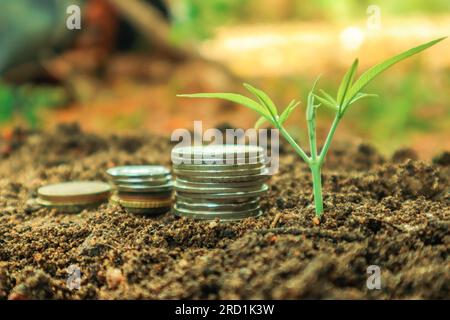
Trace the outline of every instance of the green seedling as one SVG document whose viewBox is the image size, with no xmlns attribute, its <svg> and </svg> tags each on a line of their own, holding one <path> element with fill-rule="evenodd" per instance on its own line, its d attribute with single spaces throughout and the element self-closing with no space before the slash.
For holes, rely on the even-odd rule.
<svg viewBox="0 0 450 320">
<path fill-rule="evenodd" d="M 335 98 L 323 90 L 316 91 L 317 79 L 307 97 L 306 116 L 310 151 L 309 155 L 300 147 L 283 125 L 300 102 L 294 100 L 279 114 L 278 109 L 266 93 L 248 84 L 243 84 L 246 89 L 256 96 L 256 101 L 242 95 L 231 93 L 210 93 L 180 94 L 179 97 L 200 98 L 218 98 L 228 100 L 245 106 L 255 111 L 261 116 L 256 123 L 255 127 L 261 126 L 265 121 L 277 128 L 302 159 L 306 162 L 311 170 L 316 217 L 315 221 L 319 221 L 324 212 L 321 177 L 321 169 L 338 125 L 350 106 L 361 99 L 377 95 L 361 92 L 374 78 L 387 69 L 397 63 L 432 46 L 446 38 L 446 36 L 426 43 L 408 50 L 370 68 L 355 81 L 356 72 L 358 65 L 358 59 L 355 60 L 344 76 L 340 84 Z M 336 113 L 328 134 L 320 151 L 317 147 L 316 130 L 316 111 L 322 105 L 330 108 Z"/>
</svg>

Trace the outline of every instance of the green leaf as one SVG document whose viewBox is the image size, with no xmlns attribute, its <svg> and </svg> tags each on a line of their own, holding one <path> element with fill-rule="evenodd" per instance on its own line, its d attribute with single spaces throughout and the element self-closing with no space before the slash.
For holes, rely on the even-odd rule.
<svg viewBox="0 0 450 320">
<path fill-rule="evenodd" d="M 248 84 L 244 83 L 244 87 L 258 98 L 259 101 L 267 108 L 274 119 L 276 119 L 278 115 L 278 112 L 276 107 L 274 103 L 266 93 Z"/>
<path fill-rule="evenodd" d="M 293 99 L 290 103 L 284 110 L 280 116 L 278 121 L 280 125 L 282 124 L 288 119 L 290 115 L 300 103 L 300 101 L 297 102 L 294 100 Z"/>
<path fill-rule="evenodd" d="M 317 83 L 320 78 L 320 75 L 315 81 L 311 90 L 308 94 L 307 103 L 306 115 L 306 119 L 307 121 L 311 121 L 315 116 L 315 109 L 316 109 L 321 105 L 314 105 L 314 99 L 316 95 L 314 93 L 315 88 Z"/>
<path fill-rule="evenodd" d="M 194 94 L 181 94 L 177 95 L 178 97 L 199 98 L 217 98 L 227 100 L 247 107 L 255 111 L 267 119 L 272 123 L 272 118 L 266 109 L 258 103 L 251 99 L 245 96 L 239 94 L 229 93 L 198 93 Z"/>
<path fill-rule="evenodd" d="M 350 68 L 346 73 L 343 78 L 340 84 L 337 95 L 337 101 L 340 107 L 342 106 L 344 101 L 347 93 L 353 81 L 358 65 L 358 59 L 355 59 L 355 60 Z"/>
<path fill-rule="evenodd" d="M 352 104 L 361 99 L 369 97 L 378 97 L 378 95 L 376 94 L 357 93 L 355 97 L 348 103 L 348 105 Z"/>
<path fill-rule="evenodd" d="M 418 46 L 408 50 L 370 68 L 365 73 L 361 75 L 359 79 L 353 84 L 348 93 L 348 101 L 351 101 L 356 95 L 359 92 L 372 80 L 379 74 L 398 62 L 399 62 L 430 47 L 443 40 L 448 37 L 443 37 Z"/>
<path fill-rule="evenodd" d="M 266 121 L 267 123 L 267 119 L 265 117 L 261 117 L 255 122 L 254 127 L 255 129 L 259 129 Z"/>
<path fill-rule="evenodd" d="M 337 104 L 335 104 L 329 101 L 329 100 L 322 97 L 316 94 L 314 94 L 314 97 L 318 100 L 323 104 L 328 107 L 329 107 L 334 110 L 338 110 Z"/>
<path fill-rule="evenodd" d="M 338 103 L 337 102 L 332 96 L 324 91 L 325 90 L 320 89 L 320 91 L 325 99 L 327 100 L 337 108 Z"/>
</svg>

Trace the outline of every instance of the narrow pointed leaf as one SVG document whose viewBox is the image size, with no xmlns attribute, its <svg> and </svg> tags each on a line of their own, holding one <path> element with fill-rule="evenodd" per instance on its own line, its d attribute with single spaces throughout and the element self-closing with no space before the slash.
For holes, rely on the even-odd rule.
<svg viewBox="0 0 450 320">
<path fill-rule="evenodd" d="M 342 80 L 339 87 L 337 97 L 337 101 L 340 106 L 342 106 L 348 91 L 352 84 L 358 65 L 358 59 L 355 59 L 355 60 L 349 70 L 347 71 Z"/>
<path fill-rule="evenodd" d="M 267 119 L 272 119 L 266 108 L 265 108 L 255 101 L 245 96 L 239 94 L 229 93 L 197 93 L 195 94 L 181 94 L 177 95 L 178 97 L 199 98 L 217 98 L 227 100 L 247 107 L 255 111 Z"/>
<path fill-rule="evenodd" d="M 301 102 L 295 102 L 295 100 L 292 100 L 291 102 L 285 109 L 282 113 L 279 118 L 279 123 L 282 124 L 288 119 L 290 115 L 300 103 Z"/>
<path fill-rule="evenodd" d="M 272 116 L 275 118 L 277 117 L 278 113 L 277 109 L 274 103 L 266 93 L 261 90 L 254 87 L 248 84 L 244 83 L 244 87 L 258 98 L 261 103 L 262 104 L 266 106 Z"/>
<path fill-rule="evenodd" d="M 361 99 L 369 97 L 378 97 L 378 95 L 376 94 L 370 94 L 362 93 L 358 93 L 349 103 L 349 105 L 352 104 Z"/>
<path fill-rule="evenodd" d="M 265 117 L 261 117 L 255 122 L 254 127 L 255 129 L 259 129 L 263 124 L 267 122 L 267 119 Z"/>
<path fill-rule="evenodd" d="M 320 91 L 325 99 L 329 101 L 332 104 L 337 107 L 338 104 L 336 100 L 330 95 L 323 90 L 321 88 Z"/>
<path fill-rule="evenodd" d="M 320 102 L 326 106 L 336 111 L 338 109 L 337 104 L 331 103 L 329 100 L 322 97 L 316 94 L 314 94 L 314 97 Z"/>
<path fill-rule="evenodd" d="M 382 62 L 374 66 L 369 69 L 363 74 L 355 82 L 350 89 L 348 93 L 348 100 L 352 100 L 356 95 L 359 92 L 372 80 L 378 75 L 393 65 L 405 59 L 426 49 L 445 39 L 447 37 L 443 37 L 426 43 L 413 48 L 408 50 Z"/>
<path fill-rule="evenodd" d="M 307 102 L 306 115 L 306 119 L 307 121 L 311 121 L 314 117 L 315 110 L 318 106 L 314 105 L 314 100 L 316 95 L 314 93 L 315 88 L 320 76 L 315 80 L 315 81 L 311 90 L 308 94 Z"/>
</svg>

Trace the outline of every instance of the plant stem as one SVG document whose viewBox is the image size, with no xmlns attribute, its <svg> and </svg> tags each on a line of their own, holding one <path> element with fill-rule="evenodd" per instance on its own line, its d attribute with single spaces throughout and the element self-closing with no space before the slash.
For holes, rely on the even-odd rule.
<svg viewBox="0 0 450 320">
<path fill-rule="evenodd" d="M 324 212 L 323 205 L 322 187 L 321 178 L 321 165 L 320 161 L 318 161 L 316 133 L 316 114 L 312 100 L 312 103 L 308 108 L 313 108 L 307 111 L 307 120 L 308 134 L 310 146 L 311 160 L 309 164 L 312 175 L 313 192 L 314 202 L 316 215 L 319 219 Z"/>
<path fill-rule="evenodd" d="M 330 129 L 320 154 L 319 159 L 319 163 L 320 167 L 322 165 L 324 161 L 329 148 L 338 124 L 340 122 L 342 115 L 338 112 L 337 112 Z"/>
<path fill-rule="evenodd" d="M 316 215 L 319 219 L 320 218 L 324 211 L 323 206 L 322 185 L 321 180 L 321 164 L 317 162 L 313 162 L 310 166 L 311 171 L 312 175 L 313 187 L 314 202 Z"/>
<path fill-rule="evenodd" d="M 291 145 L 309 166 L 312 174 L 313 188 L 314 201 L 315 205 L 316 216 L 320 218 L 323 213 L 323 199 L 322 194 L 321 171 L 321 163 L 318 161 L 316 151 L 315 154 L 315 159 L 309 158 L 306 154 L 285 129 L 281 126 L 279 126 L 279 130 L 280 130 L 282 134 Z M 315 129 L 314 134 L 309 138 L 314 137 L 314 145 L 316 141 L 315 138 Z"/>
<path fill-rule="evenodd" d="M 312 117 L 309 119 L 307 119 L 308 135 L 310 145 L 310 149 L 311 159 L 313 161 L 317 160 L 317 152 L 316 131 L 315 110 L 314 112 L 313 110 Z"/>
<path fill-rule="evenodd" d="M 282 134 L 295 150 L 302 158 L 309 166 L 311 161 L 311 160 L 303 150 L 295 141 L 292 137 L 283 126 L 278 126 L 278 128 Z"/>
<path fill-rule="evenodd" d="M 321 167 L 329 148 L 338 124 L 341 118 L 339 111 L 335 117 L 319 157 L 317 154 L 317 149 L 315 121 L 315 117 L 312 117 L 310 121 L 308 121 L 308 131 L 311 153 L 311 157 L 308 157 L 306 153 L 301 148 L 283 126 L 278 126 L 278 128 L 282 134 L 295 150 L 309 166 L 312 174 L 313 192 L 316 216 L 320 218 L 324 212 L 323 203 L 321 172 Z"/>
</svg>

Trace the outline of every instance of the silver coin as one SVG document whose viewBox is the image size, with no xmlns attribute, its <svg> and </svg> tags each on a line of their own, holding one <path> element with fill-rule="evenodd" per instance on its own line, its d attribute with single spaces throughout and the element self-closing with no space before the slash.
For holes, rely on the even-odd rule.
<svg viewBox="0 0 450 320">
<path fill-rule="evenodd" d="M 176 178 L 180 178 L 183 180 L 187 180 L 193 182 L 214 183 L 237 182 L 259 181 L 263 182 L 267 180 L 270 176 L 268 174 L 268 170 L 264 170 L 263 173 L 259 174 L 246 175 L 232 176 L 208 175 L 200 176 L 180 176 Z"/>
<path fill-rule="evenodd" d="M 226 193 L 194 193 L 176 190 L 176 195 L 180 195 L 184 197 L 198 198 L 203 199 L 207 199 L 230 198 L 228 199 L 237 198 L 246 198 L 259 196 L 267 192 L 268 186 L 264 184 L 259 189 L 247 192 L 241 191 Z"/>
<path fill-rule="evenodd" d="M 207 157 L 195 158 L 184 157 L 172 156 L 172 164 L 175 165 L 240 165 L 260 163 L 268 163 L 267 158 L 263 155 L 253 157 L 236 157 L 230 156 L 214 158 Z"/>
<path fill-rule="evenodd" d="M 171 174 L 169 176 L 162 178 L 157 179 L 151 178 L 146 178 L 148 179 L 142 178 L 143 179 L 138 178 L 134 178 L 126 179 L 125 178 L 119 179 L 115 179 L 112 181 L 116 184 L 132 185 L 153 186 L 158 186 L 165 185 L 170 182 L 171 182 L 172 178 Z"/>
<path fill-rule="evenodd" d="M 225 171 L 242 170 L 257 169 L 261 169 L 265 167 L 265 163 L 261 162 L 255 162 L 257 163 L 245 164 L 202 164 L 198 165 L 192 164 L 193 165 L 187 164 L 174 164 L 173 166 L 174 170 L 184 170 L 205 171 L 213 171 L 211 172 L 220 171 Z"/>
<path fill-rule="evenodd" d="M 254 199 L 251 201 L 240 203 L 220 203 L 214 202 L 194 203 L 190 203 L 184 202 L 179 199 L 178 198 L 176 203 L 178 208 L 196 211 L 196 210 L 205 211 L 213 211 L 211 212 L 220 211 L 240 212 L 242 211 L 256 209 L 259 205 L 259 199 Z"/>
<path fill-rule="evenodd" d="M 226 182 L 205 182 L 191 181 L 183 179 L 177 178 L 174 183 L 174 187 L 176 185 L 183 187 L 190 188 L 220 188 L 227 187 L 225 188 L 238 187 L 246 187 L 259 186 L 266 181 L 267 181 L 267 177 L 263 177 L 265 178 L 251 181 Z"/>
<path fill-rule="evenodd" d="M 222 154 L 227 154 L 231 153 L 236 154 L 247 154 L 252 152 L 256 154 L 264 152 L 264 148 L 260 147 L 261 146 L 238 144 L 209 144 L 211 145 L 195 146 L 190 146 L 180 147 L 173 149 L 173 153 L 178 154 L 202 154 L 200 155 L 209 154 L 215 154 L 213 155 Z"/>
<path fill-rule="evenodd" d="M 198 187 L 184 186 L 179 184 L 178 185 L 176 181 L 174 185 L 174 190 L 181 192 L 190 193 L 228 193 L 245 192 L 249 192 L 256 191 L 261 189 L 261 185 L 250 186 L 246 187 L 228 187 L 224 186 L 218 187 Z"/>
<path fill-rule="evenodd" d="M 193 156 L 210 157 L 216 158 L 221 157 L 228 155 L 232 155 L 244 157 L 249 156 L 249 155 L 254 157 L 266 153 L 263 147 L 251 145 L 227 144 L 222 145 L 193 146 L 180 147 L 172 149 L 172 155 L 179 157 Z"/>
<path fill-rule="evenodd" d="M 193 198 L 189 195 L 185 196 L 176 192 L 175 193 L 175 198 L 177 202 L 181 201 L 182 202 L 190 204 L 208 204 L 212 202 L 216 203 L 217 204 L 234 204 L 238 205 L 239 204 L 243 204 L 254 201 L 259 201 L 261 197 L 257 196 L 253 197 L 231 198 L 219 198 L 211 199 Z"/>
<path fill-rule="evenodd" d="M 192 177 L 190 176 L 199 177 L 206 176 L 208 177 L 212 175 L 224 177 L 235 176 L 250 175 L 265 174 L 266 170 L 264 166 L 260 166 L 259 168 L 249 169 L 224 170 L 196 170 L 174 169 L 174 173 L 178 176 L 185 177 Z"/>
<path fill-rule="evenodd" d="M 234 221 L 244 219 L 250 217 L 256 217 L 262 214 L 260 208 L 250 210 L 242 211 L 238 213 L 234 212 L 214 212 L 196 211 L 178 208 L 179 207 L 175 204 L 172 211 L 174 215 L 188 217 L 196 219 L 205 220 L 212 220 L 218 218 L 222 221 Z"/>
<path fill-rule="evenodd" d="M 160 177 L 162 178 L 170 175 L 170 170 L 164 166 L 154 165 L 133 165 L 129 166 L 124 166 L 114 167 L 107 170 L 107 174 L 114 178 L 134 178 L 155 177 Z"/>
<path fill-rule="evenodd" d="M 152 186 L 132 185 L 128 185 L 124 184 L 116 185 L 116 187 L 119 192 L 140 193 L 156 193 L 167 192 L 172 190 L 172 183 L 167 183 L 166 185 L 156 186 Z"/>
</svg>

